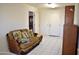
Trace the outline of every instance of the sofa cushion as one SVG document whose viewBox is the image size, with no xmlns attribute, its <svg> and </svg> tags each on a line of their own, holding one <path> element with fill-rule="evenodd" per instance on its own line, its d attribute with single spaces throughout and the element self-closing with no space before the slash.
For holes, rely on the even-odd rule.
<svg viewBox="0 0 79 59">
<path fill-rule="evenodd" d="M 14 39 L 16 40 L 21 39 L 22 35 L 21 36 L 21 31 L 14 31 L 13 34 Z"/>
<path fill-rule="evenodd" d="M 19 40 L 21 44 L 22 43 L 26 43 L 30 40 L 26 38 L 23 38 Z"/>
<path fill-rule="evenodd" d="M 31 37 L 34 37 L 34 32 L 33 34 L 32 30 L 28 30 L 28 33 L 27 31 L 29 38 Z"/>
<path fill-rule="evenodd" d="M 21 44 L 20 43 L 20 48 L 24 49 L 28 47 L 33 46 L 33 44 L 36 44 L 34 43 L 39 42 L 39 39 L 36 37 L 31 37 L 29 41 L 27 43 Z"/>
<path fill-rule="evenodd" d="M 29 37 L 28 39 L 24 32 L 18 31 L 14 31 L 13 34 L 15 40 L 19 43 L 27 43 L 25 42 L 29 41 Z"/>
<path fill-rule="evenodd" d="M 21 49 L 23 49 L 27 48 L 33 44 L 33 43 L 29 41 L 26 43 L 22 43 L 19 45 Z"/>
<path fill-rule="evenodd" d="M 22 35 L 26 38 L 26 37 L 29 38 L 27 31 L 22 31 Z"/>
<path fill-rule="evenodd" d="M 37 37 L 30 37 L 30 40 L 33 44 L 37 42 L 38 40 L 39 42 L 39 38 Z"/>
</svg>

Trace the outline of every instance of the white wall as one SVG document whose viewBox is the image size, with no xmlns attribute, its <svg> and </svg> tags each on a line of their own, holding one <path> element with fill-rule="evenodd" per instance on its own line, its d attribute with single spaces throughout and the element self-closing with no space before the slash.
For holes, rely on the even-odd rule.
<svg viewBox="0 0 79 59">
<path fill-rule="evenodd" d="M 65 18 L 64 20 L 65 16 L 65 8 L 63 6 L 63 8 L 49 9 L 40 9 L 40 33 L 46 35 L 52 35 L 63 36 L 63 26 L 64 22 Z"/>
<path fill-rule="evenodd" d="M 79 26 L 79 4 L 75 4 L 75 8 L 74 17 L 74 24 Z"/>
<path fill-rule="evenodd" d="M 39 19 L 38 14 L 38 9 L 34 7 L 24 4 L 0 4 L 0 52 L 7 52 L 8 50 L 7 41 L 6 37 L 6 33 L 7 33 L 12 30 L 24 28 L 28 28 L 28 11 L 32 11 L 36 13 L 34 14 L 38 16 L 35 16 L 35 32 L 39 32 L 39 28 L 38 24 L 37 24 Z M 37 29 L 36 30 L 36 28 L 37 28 Z"/>
<path fill-rule="evenodd" d="M 77 24 L 79 28 L 79 4 L 75 4 L 75 8 L 74 19 L 74 23 L 76 26 Z M 78 50 L 79 48 L 79 35 L 78 36 Z M 77 33 L 79 34 L 79 32 Z"/>
</svg>

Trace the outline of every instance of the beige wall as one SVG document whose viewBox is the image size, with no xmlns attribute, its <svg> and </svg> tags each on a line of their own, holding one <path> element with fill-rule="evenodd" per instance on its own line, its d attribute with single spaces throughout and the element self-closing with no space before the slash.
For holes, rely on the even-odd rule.
<svg viewBox="0 0 79 59">
<path fill-rule="evenodd" d="M 38 13 L 38 9 L 34 7 L 24 4 L 0 4 L 0 52 L 7 52 L 8 50 L 6 37 L 6 33 L 7 33 L 12 30 L 18 29 L 21 28 L 19 29 L 24 28 L 28 28 L 28 11 L 32 11 L 35 12 L 35 16 L 36 14 L 35 19 L 35 32 L 39 32 L 39 25 L 38 24 L 39 20 Z"/>
<path fill-rule="evenodd" d="M 79 26 L 79 4 L 75 4 L 75 8 L 74 19 L 74 24 Z"/>
<path fill-rule="evenodd" d="M 65 14 L 65 8 L 63 6 L 63 8 L 49 9 L 40 9 L 40 33 L 46 35 L 52 35 L 63 36 L 63 27 Z"/>
</svg>

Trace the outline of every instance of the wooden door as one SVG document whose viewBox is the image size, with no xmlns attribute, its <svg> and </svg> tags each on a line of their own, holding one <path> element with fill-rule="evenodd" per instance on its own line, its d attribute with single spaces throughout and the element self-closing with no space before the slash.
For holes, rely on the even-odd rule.
<svg viewBox="0 0 79 59">
<path fill-rule="evenodd" d="M 64 34 L 62 35 L 64 35 L 63 39 L 64 37 L 63 44 L 63 52 L 62 50 L 63 53 L 61 54 L 68 55 L 72 55 L 77 54 L 77 45 L 76 47 L 77 43 L 77 26 L 73 25 L 64 25 Z"/>
<path fill-rule="evenodd" d="M 64 28 L 63 41 L 63 47 L 62 54 L 65 55 L 73 55 L 77 54 L 77 27 L 78 26 L 74 25 L 74 10 L 75 6 L 66 6 L 65 9 L 65 21 Z"/>
</svg>

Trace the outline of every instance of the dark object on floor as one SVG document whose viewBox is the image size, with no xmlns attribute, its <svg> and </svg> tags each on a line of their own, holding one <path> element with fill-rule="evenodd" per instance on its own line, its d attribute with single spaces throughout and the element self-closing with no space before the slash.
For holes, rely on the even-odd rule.
<svg viewBox="0 0 79 59">
<path fill-rule="evenodd" d="M 61 36 L 53 35 L 49 35 L 47 36 L 55 37 L 59 37 Z"/>
<path fill-rule="evenodd" d="M 14 30 L 9 32 L 8 34 L 7 32 L 7 38 L 9 49 L 11 52 L 21 55 L 20 54 L 24 55 L 22 54 L 27 54 L 29 52 L 35 47 L 38 45 L 39 45 L 39 44 L 41 41 L 43 36 L 38 34 L 39 33 L 34 33 L 30 30 L 24 29 L 17 29 L 19 30 Z"/>
</svg>

